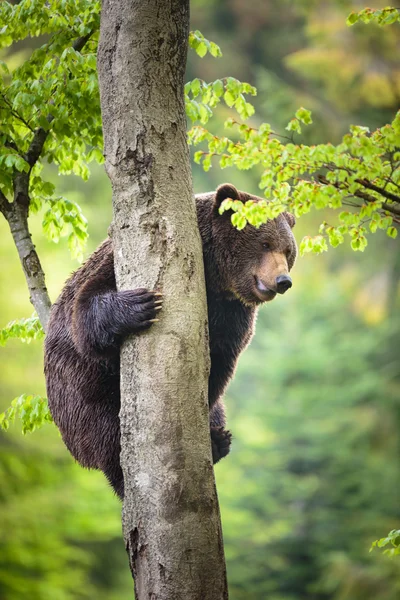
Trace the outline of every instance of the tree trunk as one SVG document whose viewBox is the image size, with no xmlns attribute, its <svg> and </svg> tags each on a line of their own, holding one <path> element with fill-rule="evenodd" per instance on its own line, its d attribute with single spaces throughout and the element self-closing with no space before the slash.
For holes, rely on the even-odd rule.
<svg viewBox="0 0 400 600">
<path fill-rule="evenodd" d="M 124 535 L 134 580 L 137 600 L 218 600 L 228 598 L 220 521 L 211 457 L 208 417 L 207 390 L 209 363 L 207 315 L 201 243 L 196 219 L 186 135 L 186 123 L 183 90 L 189 28 L 189 0 L 103 0 L 98 61 L 107 171 L 112 183 L 114 218 L 112 233 L 118 289 L 132 289 L 143 286 L 164 292 L 164 302 L 159 321 L 150 330 L 127 341 L 121 350 L 121 458 L 125 483 L 123 518 Z"/>
</svg>

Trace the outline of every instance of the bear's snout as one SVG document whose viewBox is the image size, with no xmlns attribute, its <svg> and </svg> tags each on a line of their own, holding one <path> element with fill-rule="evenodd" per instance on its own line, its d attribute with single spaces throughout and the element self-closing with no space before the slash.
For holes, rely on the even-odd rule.
<svg viewBox="0 0 400 600">
<path fill-rule="evenodd" d="M 277 277 L 276 278 L 276 287 L 277 291 L 279 294 L 283 294 L 289 289 L 292 287 L 292 281 L 290 276 L 286 275 L 281 275 Z"/>
</svg>

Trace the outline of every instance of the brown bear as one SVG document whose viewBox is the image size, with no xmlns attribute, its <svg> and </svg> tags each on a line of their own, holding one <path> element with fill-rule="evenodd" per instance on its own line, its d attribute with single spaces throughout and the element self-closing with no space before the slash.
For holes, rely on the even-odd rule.
<svg viewBox="0 0 400 600">
<path fill-rule="evenodd" d="M 120 464 L 120 433 L 119 348 L 126 335 L 143 331 L 151 325 L 162 303 L 161 295 L 143 288 L 129 291 L 117 291 L 114 273 L 112 243 L 108 238 L 68 280 L 59 298 L 52 308 L 45 344 L 45 371 L 49 406 L 54 419 L 70 452 L 81 465 L 103 471 L 119 497 L 123 498 L 123 476 Z M 214 464 L 228 454 L 232 435 L 225 428 L 225 418 L 222 396 L 234 372 L 238 358 L 253 336 L 255 318 L 258 306 L 286 292 L 292 285 L 289 273 L 296 259 L 297 249 L 292 230 L 295 218 L 286 212 L 257 229 L 249 224 L 240 232 L 231 225 L 230 211 L 219 215 L 220 204 L 227 198 L 243 201 L 260 199 L 224 183 L 216 191 L 196 196 L 197 217 L 202 240 L 207 294 L 211 364 L 209 384 L 210 430 Z"/>
</svg>

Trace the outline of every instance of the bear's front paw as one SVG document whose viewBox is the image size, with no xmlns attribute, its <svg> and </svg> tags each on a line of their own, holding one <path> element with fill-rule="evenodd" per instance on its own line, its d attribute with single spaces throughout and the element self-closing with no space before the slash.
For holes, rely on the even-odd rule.
<svg viewBox="0 0 400 600">
<path fill-rule="evenodd" d="M 217 463 L 221 459 L 228 455 L 230 448 L 232 437 L 231 431 L 226 430 L 222 427 L 211 427 L 210 429 L 212 450 L 213 464 Z"/>
<path fill-rule="evenodd" d="M 151 326 L 154 322 L 158 321 L 157 316 L 162 307 L 162 295 L 160 292 L 150 291 L 145 288 L 139 288 L 134 290 L 128 290 L 119 292 L 119 306 L 123 307 L 122 327 L 125 331 L 122 333 L 131 333 L 141 331 Z"/>
</svg>

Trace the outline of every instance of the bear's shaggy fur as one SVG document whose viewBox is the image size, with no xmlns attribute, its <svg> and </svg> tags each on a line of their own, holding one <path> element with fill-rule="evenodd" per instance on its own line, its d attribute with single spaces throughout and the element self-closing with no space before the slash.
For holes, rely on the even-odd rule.
<svg viewBox="0 0 400 600">
<path fill-rule="evenodd" d="M 52 415 L 70 452 L 82 466 L 102 470 L 119 496 L 123 498 L 123 477 L 120 465 L 120 430 L 118 414 L 120 407 L 119 376 L 119 349 L 124 336 L 150 327 L 161 306 L 160 296 L 145 289 L 117 292 L 113 264 L 112 240 L 107 239 L 67 282 L 57 302 L 53 305 L 45 345 L 45 371 L 49 404 Z M 226 197 L 243 201 L 260 199 L 237 190 L 229 184 L 223 184 L 217 191 L 196 196 L 197 215 L 203 246 L 208 309 L 211 363 L 209 382 L 210 427 L 214 463 L 228 454 L 232 435 L 225 428 L 225 418 L 222 397 L 228 382 L 232 378 L 239 355 L 252 338 L 257 307 L 263 302 L 272 300 L 277 293 L 283 293 L 292 285 L 288 274 L 295 261 L 297 250 L 291 229 L 295 223 L 292 215 L 285 213 L 257 229 L 249 225 L 239 232 L 231 225 L 229 212 L 219 215 L 218 208 Z"/>
</svg>

